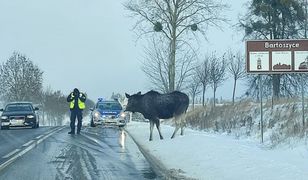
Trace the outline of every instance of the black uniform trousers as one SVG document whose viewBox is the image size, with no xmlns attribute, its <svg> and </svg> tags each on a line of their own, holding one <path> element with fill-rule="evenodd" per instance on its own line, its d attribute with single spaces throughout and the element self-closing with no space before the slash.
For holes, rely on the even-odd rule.
<svg viewBox="0 0 308 180">
<path fill-rule="evenodd" d="M 75 132 L 75 126 L 76 116 L 78 121 L 77 126 L 77 133 L 80 132 L 82 124 L 82 110 L 71 110 L 70 122 L 71 132 Z"/>
</svg>

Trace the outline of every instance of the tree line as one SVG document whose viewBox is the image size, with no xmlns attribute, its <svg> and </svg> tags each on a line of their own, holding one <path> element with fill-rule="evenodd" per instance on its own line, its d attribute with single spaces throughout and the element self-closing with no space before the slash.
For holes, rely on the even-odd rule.
<svg viewBox="0 0 308 180">
<path fill-rule="evenodd" d="M 131 15 L 131 17 L 136 19 L 135 32 L 139 35 L 138 38 L 147 38 L 148 44 L 145 48 L 145 57 L 141 68 L 148 77 L 151 82 L 153 88 L 162 92 L 170 92 L 174 90 L 181 90 L 188 91 L 191 95 L 193 105 L 196 95 L 202 93 L 202 104 L 204 105 L 204 99 L 207 88 L 211 86 L 213 90 L 213 106 L 215 106 L 216 94 L 217 88 L 222 85 L 227 78 L 227 75 L 234 80 L 232 99 L 234 104 L 235 91 L 237 84 L 237 80 L 243 79 L 247 86 L 246 95 L 253 97 L 258 99 L 260 86 L 257 76 L 244 74 L 245 64 L 244 53 L 228 51 L 220 55 L 215 52 L 206 55 L 202 58 L 194 42 L 199 42 L 202 36 L 206 41 L 207 29 L 212 26 L 222 29 L 222 24 L 228 25 L 228 19 L 223 13 L 231 9 L 229 6 L 218 1 L 210 0 L 195 0 L 191 1 L 183 0 L 175 0 L 171 1 L 159 0 L 148 1 L 128 0 L 124 5 Z M 249 0 L 245 6 L 247 12 L 236 20 L 239 22 L 231 26 L 236 30 L 244 32 L 243 40 L 298 39 L 307 38 L 307 33 L 308 5 L 307 0 Z M 294 97 L 300 92 L 300 79 L 304 77 L 304 84 L 308 86 L 307 75 L 295 74 L 274 74 L 272 75 L 264 75 L 263 80 L 264 96 L 271 97 L 273 101 L 277 100 L 281 97 Z"/>
<path fill-rule="evenodd" d="M 1 84 L 0 89 L 0 96 L 3 103 L 5 104 L 9 102 L 20 101 L 28 101 L 39 107 L 40 109 L 39 113 L 40 115 L 41 124 L 46 125 L 63 125 L 65 117 L 68 115 L 69 109 L 66 99 L 67 96 L 63 94 L 60 90 L 52 90 L 50 87 L 46 89 L 43 88 L 43 71 L 28 58 L 24 55 L 18 52 L 14 52 L 11 57 L 0 65 L 0 80 Z M 95 103 L 91 100 L 89 98 L 86 102 L 86 107 L 93 107 Z M 86 116 L 89 112 L 89 108 L 84 111 Z"/>
</svg>

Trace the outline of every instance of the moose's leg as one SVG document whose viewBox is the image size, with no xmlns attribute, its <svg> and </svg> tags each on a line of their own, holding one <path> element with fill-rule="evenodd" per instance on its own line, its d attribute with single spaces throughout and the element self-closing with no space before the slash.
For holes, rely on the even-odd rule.
<svg viewBox="0 0 308 180">
<path fill-rule="evenodd" d="M 179 129 L 179 126 L 176 126 L 172 136 L 171 135 L 171 139 L 174 138 L 174 137 L 176 133 Z"/>
<path fill-rule="evenodd" d="M 171 135 L 171 139 L 174 138 L 174 137 L 176 133 L 179 129 L 179 116 L 175 116 L 175 126 L 176 126 L 172 136 Z"/>
<path fill-rule="evenodd" d="M 160 124 L 160 120 L 157 118 L 155 122 L 157 129 L 161 140 L 162 138 L 163 140 L 163 137 L 161 133 Z"/>
<path fill-rule="evenodd" d="M 184 135 L 184 128 L 186 125 L 186 114 L 185 114 L 181 116 L 181 135 Z"/>
<path fill-rule="evenodd" d="M 154 126 L 154 121 L 151 119 L 149 119 L 150 123 L 150 136 L 149 141 L 152 141 L 152 134 Z"/>
<path fill-rule="evenodd" d="M 179 135 L 184 135 L 184 128 L 182 124 L 181 129 L 181 134 Z"/>
</svg>

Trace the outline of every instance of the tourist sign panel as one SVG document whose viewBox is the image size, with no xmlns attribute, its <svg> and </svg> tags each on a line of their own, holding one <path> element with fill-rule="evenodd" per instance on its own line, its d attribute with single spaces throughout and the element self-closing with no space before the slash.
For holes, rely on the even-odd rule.
<svg viewBox="0 0 308 180">
<path fill-rule="evenodd" d="M 308 72 L 308 39 L 302 39 L 300 40 L 260 40 L 246 41 L 246 67 L 247 73 L 264 74 L 291 73 L 297 73 Z"/>
</svg>

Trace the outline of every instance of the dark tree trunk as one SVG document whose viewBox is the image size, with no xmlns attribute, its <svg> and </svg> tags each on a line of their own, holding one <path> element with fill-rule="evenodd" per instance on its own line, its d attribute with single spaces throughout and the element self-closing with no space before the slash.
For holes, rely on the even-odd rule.
<svg viewBox="0 0 308 180">
<path fill-rule="evenodd" d="M 237 80 L 238 79 L 234 78 L 234 84 L 233 91 L 232 102 L 234 106 L 235 97 L 235 93 Z"/>
<path fill-rule="evenodd" d="M 202 101 L 202 105 L 204 108 L 205 104 L 205 86 L 203 86 L 203 89 L 202 94 L 203 92 Z"/>
<path fill-rule="evenodd" d="M 280 96 L 280 83 L 281 75 L 277 74 L 275 74 L 275 76 L 274 74 L 272 78 L 273 88 L 273 98 L 274 100 L 278 100 Z"/>
</svg>

